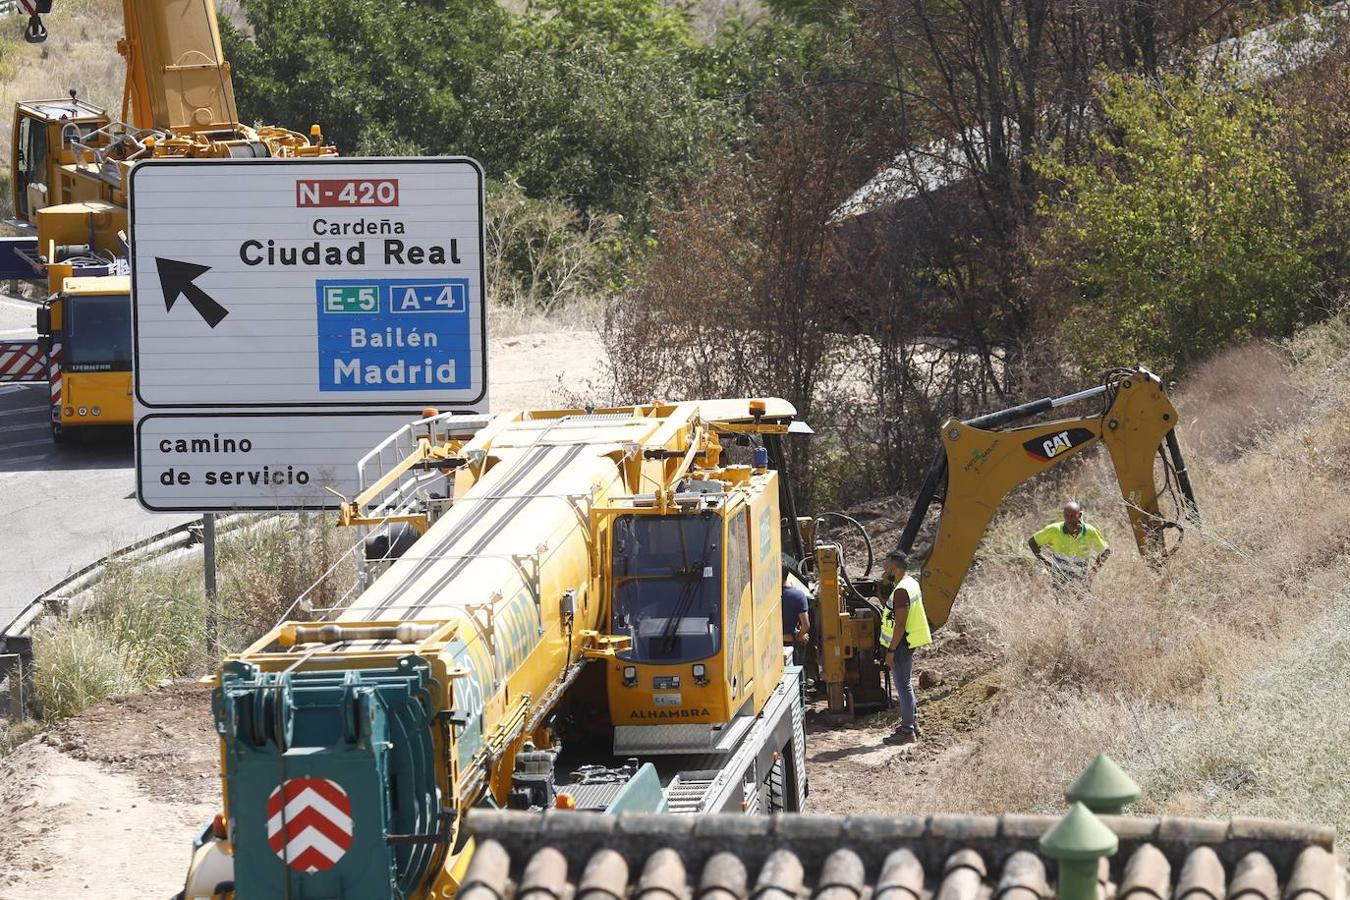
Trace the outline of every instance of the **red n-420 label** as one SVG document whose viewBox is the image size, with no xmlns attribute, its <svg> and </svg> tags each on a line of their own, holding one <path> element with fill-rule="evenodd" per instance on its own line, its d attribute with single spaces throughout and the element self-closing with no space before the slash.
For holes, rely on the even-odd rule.
<svg viewBox="0 0 1350 900">
<path fill-rule="evenodd" d="M 398 206 L 399 201 L 398 178 L 380 179 L 304 179 L 296 181 L 296 207 L 387 207 Z"/>
</svg>

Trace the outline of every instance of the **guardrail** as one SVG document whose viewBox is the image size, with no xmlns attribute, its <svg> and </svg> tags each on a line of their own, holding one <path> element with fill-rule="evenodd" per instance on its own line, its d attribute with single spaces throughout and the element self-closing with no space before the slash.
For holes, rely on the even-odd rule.
<svg viewBox="0 0 1350 900">
<path fill-rule="evenodd" d="M 0 698 L 9 693 L 8 705 L 0 699 L 0 716 L 24 709 L 26 698 L 31 695 L 32 661 L 31 635 L 33 627 L 47 615 L 67 613 L 76 598 L 93 588 L 106 576 L 110 566 L 117 563 L 144 563 L 201 543 L 202 520 L 198 519 L 160 532 L 115 551 L 69 575 L 31 600 L 0 632 Z M 264 514 L 234 514 L 216 517 L 216 537 L 251 526 L 268 517 Z"/>
<path fill-rule="evenodd" d="M 201 541 L 202 520 L 200 518 L 163 531 L 119 549 L 76 571 L 41 593 L 27 604 L 0 633 L 0 652 L 5 652 L 4 642 L 11 638 L 28 637 L 33 626 L 48 612 L 65 612 L 71 599 L 90 589 L 105 577 L 109 565 L 119 562 L 137 563 L 149 561 L 172 552 L 189 547 Z M 219 515 L 216 520 L 217 535 L 220 536 L 261 520 L 266 514 L 244 514 Z"/>
</svg>

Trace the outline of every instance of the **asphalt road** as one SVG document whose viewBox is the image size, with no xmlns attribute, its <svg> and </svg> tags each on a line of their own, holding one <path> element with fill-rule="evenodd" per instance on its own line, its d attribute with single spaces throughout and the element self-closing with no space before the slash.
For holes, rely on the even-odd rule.
<svg viewBox="0 0 1350 900">
<path fill-rule="evenodd" d="M 128 543 L 195 517 L 189 515 L 148 513 L 140 508 L 135 499 L 131 428 L 108 430 L 70 448 L 57 448 L 50 438 L 46 384 L 0 386 L 0 607 L 0 629 L 35 596 L 69 573 Z"/>
<path fill-rule="evenodd" d="M 65 576 L 121 546 L 193 518 L 189 515 L 154 514 L 143 511 L 135 500 L 131 429 L 109 429 L 67 449 L 54 446 L 50 434 L 47 384 L 0 385 L 0 629 L 35 596 Z M 33 336 L 34 304 L 14 297 L 0 296 L 0 337 L 15 338 Z"/>
</svg>

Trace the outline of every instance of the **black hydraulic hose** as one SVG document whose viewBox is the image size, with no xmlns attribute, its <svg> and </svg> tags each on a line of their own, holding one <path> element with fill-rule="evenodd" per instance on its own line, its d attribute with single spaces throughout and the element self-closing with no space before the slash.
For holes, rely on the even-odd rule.
<svg viewBox="0 0 1350 900">
<path fill-rule="evenodd" d="M 1055 401 L 1049 397 L 1037 400 L 963 421 L 965 425 L 987 429 L 1013 421 L 1047 412 L 1054 408 Z"/>
<path fill-rule="evenodd" d="M 1174 429 L 1167 431 L 1165 439 L 1175 475 L 1187 504 L 1189 516 L 1198 522 L 1199 518 L 1198 506 L 1189 476 Z"/>
<path fill-rule="evenodd" d="M 763 443 L 770 456 L 770 465 L 779 473 L 779 491 L 780 509 L 787 521 L 786 532 L 795 557 L 799 561 L 804 559 L 806 554 L 798 522 L 798 516 L 788 468 L 788 462 L 782 437 L 778 434 L 765 434 Z"/>
<path fill-rule="evenodd" d="M 940 486 L 945 482 L 947 471 L 947 460 L 944 446 L 939 445 L 933 460 L 917 495 L 908 520 L 898 544 L 898 549 L 905 554 L 909 554 Z"/>
<path fill-rule="evenodd" d="M 849 524 L 862 535 L 867 551 L 867 563 L 861 577 L 865 578 L 870 576 L 875 560 L 872 542 L 863 525 L 856 519 L 843 513 L 835 511 L 828 511 L 815 518 L 818 523 L 828 518 L 841 520 Z M 843 558 L 842 544 L 835 543 L 840 548 L 841 562 Z M 846 567 L 841 563 L 841 570 L 845 570 L 845 579 L 847 580 Z"/>
</svg>

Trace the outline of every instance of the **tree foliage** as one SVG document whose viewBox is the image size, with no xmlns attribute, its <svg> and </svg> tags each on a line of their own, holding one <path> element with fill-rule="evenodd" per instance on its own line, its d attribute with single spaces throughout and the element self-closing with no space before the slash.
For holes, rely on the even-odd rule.
<svg viewBox="0 0 1350 900">
<path fill-rule="evenodd" d="M 1044 204 L 1050 219 L 1044 254 L 1073 284 L 1068 327 L 1081 362 L 1095 369 L 1140 360 L 1169 372 L 1242 338 L 1287 334 L 1306 319 L 1319 275 L 1314 252 L 1318 226 L 1306 216 L 1279 139 L 1285 128 L 1280 110 L 1259 94 L 1167 75 L 1157 79 L 1117 75 L 1108 79 L 1101 100 L 1108 126 L 1095 142 L 1095 158 L 1074 165 L 1043 156 L 1038 168 L 1063 187 Z"/>
<path fill-rule="evenodd" d="M 254 37 L 247 38 L 226 19 L 221 20 L 222 44 L 232 64 L 238 104 L 244 119 L 303 130 L 318 121 L 327 138 L 348 154 L 464 152 L 454 149 L 465 115 L 462 100 L 475 72 L 494 63 L 505 40 L 509 17 L 497 4 L 465 0 L 406 0 L 397 4 L 365 0 L 248 0 L 245 10 Z"/>
<path fill-rule="evenodd" d="M 696 41 L 685 9 L 661 0 L 535 0 L 518 15 L 476 0 L 409 0 L 392 4 L 374 0 L 246 0 L 250 38 L 222 18 L 222 41 L 233 64 L 238 103 L 245 119 L 304 130 L 315 121 L 344 154 L 465 154 L 479 158 L 492 178 L 522 186 L 531 198 L 571 202 L 584 217 L 620 215 L 631 236 L 645 232 L 652 205 L 682 186 L 729 143 L 743 138 L 759 99 L 812 64 L 817 30 L 773 19 L 754 25 L 739 21 L 707 45 Z"/>
<path fill-rule="evenodd" d="M 511 50 L 502 55 L 497 65 L 480 73 L 466 100 L 473 113 L 465 119 L 463 141 L 494 176 L 517 181 L 531 196 L 566 199 L 586 214 L 619 213 L 634 230 L 643 230 L 652 199 L 684 181 L 707 155 L 721 123 L 719 107 L 699 96 L 678 59 L 620 52 L 598 43 L 580 43 L 564 54 Z"/>
</svg>

